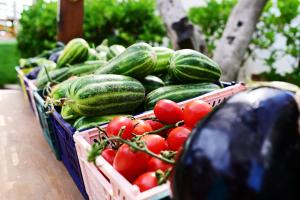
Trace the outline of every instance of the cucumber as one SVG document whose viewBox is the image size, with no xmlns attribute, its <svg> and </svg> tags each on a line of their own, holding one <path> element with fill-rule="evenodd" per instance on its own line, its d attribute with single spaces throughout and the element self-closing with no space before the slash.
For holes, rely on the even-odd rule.
<svg viewBox="0 0 300 200">
<path fill-rule="evenodd" d="M 69 105 L 63 105 L 61 111 L 61 115 L 63 118 L 65 120 L 69 122 L 76 120 L 79 116 L 77 115 Z"/>
<path fill-rule="evenodd" d="M 154 90 L 165 86 L 165 84 L 159 77 L 151 75 L 149 75 L 145 77 L 142 83 L 143 83 L 144 87 L 145 87 L 146 93 L 147 94 Z"/>
<path fill-rule="evenodd" d="M 72 39 L 65 47 L 62 53 L 59 57 L 57 63 L 57 67 L 60 68 L 64 67 L 68 64 L 74 64 L 79 63 L 85 61 L 88 57 L 89 46 L 87 42 L 84 39 L 80 38 L 74 38 L 76 39 Z"/>
<path fill-rule="evenodd" d="M 108 44 L 108 40 L 106 39 L 104 39 L 101 44 L 96 47 L 96 50 L 99 54 L 101 52 L 105 52 L 107 54 L 109 50 Z"/>
<path fill-rule="evenodd" d="M 59 83 L 67 79 L 72 76 L 80 76 L 90 74 L 94 72 L 101 67 L 107 62 L 105 61 L 98 60 L 96 61 L 87 61 L 83 63 L 78 64 L 67 67 L 56 69 L 49 72 L 48 74 L 51 80 L 55 83 Z M 36 84 L 38 88 L 43 88 L 50 81 L 48 78 L 47 74 L 42 75 L 44 76 L 39 76 L 37 79 Z"/>
<path fill-rule="evenodd" d="M 168 71 L 169 61 L 171 57 L 175 52 L 175 51 L 169 48 L 165 47 L 153 47 L 154 50 L 156 54 L 157 58 L 157 62 L 155 67 L 154 74 L 158 74 L 165 73 Z"/>
<path fill-rule="evenodd" d="M 133 78 L 126 76 L 120 75 L 106 74 L 104 75 L 91 75 L 80 77 L 72 84 L 68 92 L 67 97 L 70 100 L 66 102 L 71 108 L 74 112 L 81 116 L 91 116 L 104 115 L 125 113 L 132 112 L 143 102 L 145 95 L 145 90 L 142 84 L 138 81 Z"/>
<path fill-rule="evenodd" d="M 88 52 L 88 56 L 87 61 L 101 60 L 99 59 L 100 57 L 98 53 L 95 49 L 91 48 L 89 48 Z"/>
<path fill-rule="evenodd" d="M 42 76 L 38 76 L 38 78 L 36 80 L 36 86 L 40 89 L 41 89 L 46 86 L 48 82 L 53 81 L 51 82 L 57 83 L 61 82 L 67 79 L 71 76 L 71 74 L 68 67 L 63 67 L 65 68 L 61 68 L 53 70 L 49 72 L 48 71 L 49 78 L 46 74 Z"/>
<path fill-rule="evenodd" d="M 70 73 L 73 75 L 81 76 L 82 75 L 90 74 L 94 72 L 98 69 L 105 65 L 106 63 L 106 61 L 100 60 L 96 60 L 92 61 L 87 61 L 83 63 L 77 64 L 70 67 Z"/>
<path fill-rule="evenodd" d="M 37 78 L 41 77 L 46 75 L 46 69 L 49 74 L 50 71 L 54 71 L 52 70 L 56 69 L 56 63 L 52 61 L 46 60 L 48 61 L 43 62 L 43 64 L 41 64 L 41 69 L 39 73 Z"/>
<path fill-rule="evenodd" d="M 95 74 L 118 74 L 125 75 L 142 80 L 145 76 L 149 75 L 154 71 L 156 62 L 156 56 L 154 51 L 151 46 L 145 43 L 137 43 L 127 48 L 123 53 L 122 53 L 112 59 L 104 66 L 95 72 Z"/>
<path fill-rule="evenodd" d="M 57 100 L 62 99 L 60 98 L 65 98 L 68 90 L 71 84 L 75 81 L 77 77 L 73 77 L 69 78 L 69 79 L 62 82 L 52 87 L 51 93 L 49 95 L 52 99 Z"/>
<path fill-rule="evenodd" d="M 108 60 L 113 59 L 111 58 L 115 57 L 125 51 L 126 49 L 124 46 L 120 45 L 113 45 L 109 47 L 109 52 L 108 50 L 107 56 Z"/>
<path fill-rule="evenodd" d="M 83 116 L 77 119 L 73 125 L 76 129 L 80 131 L 81 130 L 95 127 L 101 125 L 102 125 L 109 122 L 110 121 L 115 117 L 121 115 L 106 115 L 102 116 L 98 116 L 90 117 Z"/>
<path fill-rule="evenodd" d="M 172 78 L 180 83 L 189 83 L 210 82 L 215 82 L 219 80 L 221 75 L 221 70 L 217 63 L 212 60 L 206 56 L 196 51 L 188 49 L 182 49 L 184 50 L 179 50 L 174 53 L 170 60 L 169 73 Z"/>
<path fill-rule="evenodd" d="M 192 84 L 176 85 L 162 87 L 151 92 L 146 96 L 145 105 L 146 110 L 153 108 L 156 103 L 157 102 L 162 99 L 168 99 L 176 102 L 180 102 L 189 99 L 214 91 L 221 88 L 218 85 L 210 83 L 200 83 L 196 84 Z"/>
</svg>

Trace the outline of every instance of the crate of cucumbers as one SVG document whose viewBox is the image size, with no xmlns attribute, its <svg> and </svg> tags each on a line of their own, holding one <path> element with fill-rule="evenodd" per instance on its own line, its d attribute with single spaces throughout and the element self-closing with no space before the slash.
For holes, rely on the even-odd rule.
<svg viewBox="0 0 300 200">
<path fill-rule="evenodd" d="M 199 52 L 188 49 L 175 51 L 165 47 L 155 47 L 143 42 L 136 43 L 126 48 L 118 44 L 110 46 L 105 41 L 94 49 L 89 47 L 88 43 L 83 39 L 75 38 L 68 43 L 56 58 L 55 65 L 42 67 L 35 81 L 37 88 L 47 91 L 48 95 L 45 99 L 46 106 L 52 114 L 54 121 L 54 130 L 61 148 L 62 161 L 80 190 L 84 192 L 84 186 L 73 136 L 76 131 L 83 131 L 103 124 L 120 115 L 135 116 L 146 111 L 152 110 L 155 104 L 162 99 L 168 99 L 176 102 L 180 102 L 194 98 L 217 91 L 222 91 L 225 86 L 220 80 L 221 70 L 217 63 Z M 236 84 L 233 88 L 238 87 Z"/>
</svg>

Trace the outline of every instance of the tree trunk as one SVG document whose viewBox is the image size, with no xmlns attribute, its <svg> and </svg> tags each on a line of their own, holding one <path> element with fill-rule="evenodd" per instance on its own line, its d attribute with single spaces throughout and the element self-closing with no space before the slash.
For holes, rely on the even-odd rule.
<svg viewBox="0 0 300 200">
<path fill-rule="evenodd" d="M 174 49 L 179 49 L 188 48 L 197 50 L 203 52 L 205 51 L 205 43 L 204 38 L 200 30 L 195 26 L 191 24 L 188 20 L 187 15 L 180 1 L 181 0 L 157 0 L 157 7 L 164 22 L 167 29 L 167 34 L 170 39 Z"/>
<path fill-rule="evenodd" d="M 239 0 L 237 4 L 232 11 L 226 25 L 225 29 L 221 38 L 214 53 L 213 59 L 220 65 L 223 71 L 222 78 L 225 81 L 231 81 L 236 80 L 240 65 L 244 57 L 247 48 L 252 38 L 253 33 L 255 30 L 263 9 L 268 0 Z"/>
<path fill-rule="evenodd" d="M 59 0 L 58 3 L 58 17 L 57 21 L 58 25 L 58 36 L 57 34 L 58 41 L 64 42 L 65 44 L 72 39 L 78 37 L 83 37 L 83 12 L 84 14 L 83 0 L 69 1 L 71 0 Z"/>
</svg>

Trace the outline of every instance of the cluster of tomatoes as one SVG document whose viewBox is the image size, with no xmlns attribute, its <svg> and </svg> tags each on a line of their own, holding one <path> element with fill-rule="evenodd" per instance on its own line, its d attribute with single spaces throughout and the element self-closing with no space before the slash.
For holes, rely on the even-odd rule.
<svg viewBox="0 0 300 200">
<path fill-rule="evenodd" d="M 164 151 L 177 152 L 177 156 L 182 148 L 185 141 L 197 123 L 211 111 L 212 107 L 206 102 L 199 100 L 192 101 L 186 104 L 182 110 L 177 103 L 169 100 L 161 100 L 155 105 L 154 109 L 155 119 L 140 120 L 136 120 L 126 117 L 116 117 L 109 123 L 106 129 L 106 133 L 108 137 L 117 136 L 119 135 L 121 127 L 123 131 L 120 137 L 129 141 L 135 137 L 141 136 L 140 140 L 145 143 L 149 151 L 159 155 Z M 124 143 L 116 150 L 109 148 L 104 149 L 101 155 L 121 174 L 130 182 L 138 186 L 141 192 L 145 191 L 158 185 L 157 171 L 160 170 L 164 172 L 173 168 L 172 164 L 163 161 L 144 152 L 135 150 L 127 144 Z M 154 132 L 167 126 L 171 128 L 162 131 Z M 179 126 L 175 126 L 175 124 L 183 124 Z"/>
</svg>

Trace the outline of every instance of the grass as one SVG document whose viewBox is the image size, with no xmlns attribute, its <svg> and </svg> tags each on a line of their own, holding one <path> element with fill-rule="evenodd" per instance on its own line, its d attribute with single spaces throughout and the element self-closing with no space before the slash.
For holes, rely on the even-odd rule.
<svg viewBox="0 0 300 200">
<path fill-rule="evenodd" d="M 17 49 L 17 42 L 14 40 L 10 41 L 0 41 L 0 86 L 2 86 L 6 84 L 16 83 L 17 81 L 17 75 L 15 70 L 15 66 L 18 64 L 19 58 L 19 53 Z"/>
</svg>

